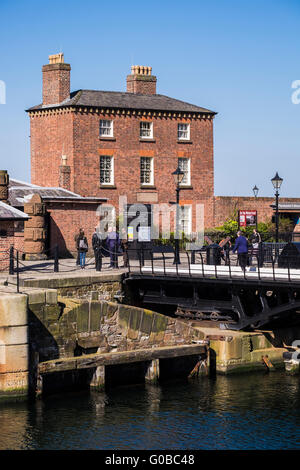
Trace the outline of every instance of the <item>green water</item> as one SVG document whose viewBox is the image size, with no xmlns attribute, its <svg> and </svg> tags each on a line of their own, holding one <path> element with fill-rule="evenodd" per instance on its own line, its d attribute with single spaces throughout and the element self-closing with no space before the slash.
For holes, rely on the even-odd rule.
<svg viewBox="0 0 300 470">
<path fill-rule="evenodd" d="M 192 382 L 171 382 L 158 386 L 148 386 L 144 385 L 116 388 L 105 393 L 81 393 L 51 396 L 33 403 L 0 404 L 0 449 L 131 449 L 300 449 L 300 378 L 295 376 L 288 376 L 283 372 L 270 373 L 256 373 L 227 377 L 205 378 Z"/>
</svg>

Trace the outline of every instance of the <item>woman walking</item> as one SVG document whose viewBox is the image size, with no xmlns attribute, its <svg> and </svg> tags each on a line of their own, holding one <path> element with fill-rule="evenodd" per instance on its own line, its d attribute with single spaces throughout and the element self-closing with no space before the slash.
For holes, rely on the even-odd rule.
<svg viewBox="0 0 300 470">
<path fill-rule="evenodd" d="M 82 231 L 79 235 L 77 241 L 77 249 L 79 254 L 80 264 L 81 269 L 85 269 L 85 264 L 86 254 L 88 250 L 88 244 L 87 239 L 84 234 L 84 231 Z"/>
<path fill-rule="evenodd" d="M 255 258 L 256 258 L 258 266 L 262 266 L 262 261 L 260 258 L 261 253 L 260 252 L 261 241 L 261 237 L 259 233 L 258 233 L 256 229 L 253 229 L 253 235 L 252 235 L 250 240 L 252 245 L 251 249 L 250 266 L 252 263 L 252 259 Z"/>
</svg>

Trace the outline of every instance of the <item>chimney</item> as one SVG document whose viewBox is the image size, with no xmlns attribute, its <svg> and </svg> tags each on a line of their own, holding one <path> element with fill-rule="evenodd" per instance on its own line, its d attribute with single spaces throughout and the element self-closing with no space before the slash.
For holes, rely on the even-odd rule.
<svg viewBox="0 0 300 470">
<path fill-rule="evenodd" d="M 58 104 L 70 97 L 70 72 L 71 68 L 70 64 L 64 63 L 64 56 L 62 52 L 58 54 L 52 55 L 49 56 L 49 64 L 42 66 L 43 80 L 43 105 Z"/>
<path fill-rule="evenodd" d="M 9 176 L 7 170 L 0 170 L 0 201 L 9 204 L 8 199 L 9 195 L 8 190 L 9 180 Z"/>
<path fill-rule="evenodd" d="M 127 76 L 127 93 L 138 93 L 152 95 L 156 94 L 156 80 L 157 82 L 156 76 L 152 76 L 152 67 L 142 66 L 131 66 L 131 74 Z"/>
<path fill-rule="evenodd" d="M 59 167 L 59 187 L 69 190 L 70 190 L 70 186 L 71 182 L 70 179 L 71 169 L 69 165 L 67 165 L 67 156 L 62 154 L 61 159 L 61 164 Z"/>
</svg>

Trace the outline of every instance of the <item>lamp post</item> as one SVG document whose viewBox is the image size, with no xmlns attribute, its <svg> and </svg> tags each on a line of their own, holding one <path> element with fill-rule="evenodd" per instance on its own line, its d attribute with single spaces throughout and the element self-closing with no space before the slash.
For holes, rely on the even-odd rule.
<svg viewBox="0 0 300 470">
<path fill-rule="evenodd" d="M 276 174 L 271 180 L 272 183 L 275 190 L 276 206 L 275 218 L 276 230 L 276 243 L 278 243 L 278 239 L 279 223 L 278 202 L 279 194 L 279 190 L 281 186 L 283 179 L 279 177 L 278 172 L 276 172 Z"/>
<path fill-rule="evenodd" d="M 253 188 L 253 192 L 256 199 L 258 194 L 259 188 L 257 188 L 256 184 Z"/>
<path fill-rule="evenodd" d="M 259 189 L 256 185 L 253 187 L 253 191 L 255 199 L 256 199 L 258 194 Z M 258 225 L 257 216 L 257 208 L 256 211 L 256 231 L 257 229 L 257 223 Z"/>
<path fill-rule="evenodd" d="M 184 176 L 184 172 L 178 167 L 177 168 L 172 174 L 173 175 L 176 187 L 176 221 L 175 242 L 175 248 L 174 263 L 172 264 L 180 264 L 179 247 L 179 202 L 180 184 L 182 181 Z"/>
</svg>

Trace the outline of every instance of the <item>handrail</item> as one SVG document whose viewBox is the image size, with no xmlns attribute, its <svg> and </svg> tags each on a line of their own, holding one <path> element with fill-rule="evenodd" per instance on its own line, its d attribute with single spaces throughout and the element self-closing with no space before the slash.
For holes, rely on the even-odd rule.
<svg viewBox="0 0 300 470">
<path fill-rule="evenodd" d="M 261 281 L 260 270 L 260 259 L 258 254 L 257 257 L 257 261 L 258 273 L 258 277 L 259 281 Z"/>
<path fill-rule="evenodd" d="M 190 262 L 189 253 L 186 251 L 188 262 L 189 276 L 190 278 L 191 276 L 191 271 Z"/>
<path fill-rule="evenodd" d="M 274 260 L 273 255 L 271 255 L 272 268 L 273 278 L 274 282 L 276 280 L 275 275 L 275 258 Z"/>
<path fill-rule="evenodd" d="M 199 252 L 201 259 L 202 273 L 203 278 L 205 278 L 205 275 L 203 263 L 203 258 L 202 253 Z"/>
<path fill-rule="evenodd" d="M 232 278 L 231 269 L 231 265 L 230 256 L 228 256 L 228 260 L 229 264 L 228 263 L 229 271 L 229 276 L 231 280 Z"/>
<path fill-rule="evenodd" d="M 152 274 L 154 274 L 154 267 L 153 256 L 153 252 L 154 251 L 150 250 L 151 263 L 152 269 Z"/>
<path fill-rule="evenodd" d="M 290 260 L 288 255 L 287 259 L 288 263 L 288 278 L 289 282 L 291 282 L 290 271 Z"/>
<path fill-rule="evenodd" d="M 163 257 L 163 261 L 164 275 L 166 275 L 166 271 L 165 256 L 163 252 L 162 253 Z"/>
</svg>

